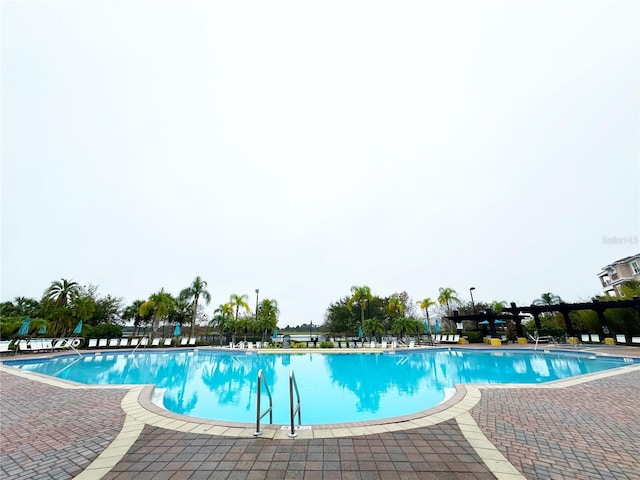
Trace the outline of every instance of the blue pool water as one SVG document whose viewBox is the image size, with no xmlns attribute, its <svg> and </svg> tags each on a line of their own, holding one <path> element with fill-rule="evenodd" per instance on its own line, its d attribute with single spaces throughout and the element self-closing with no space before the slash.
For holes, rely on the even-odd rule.
<svg viewBox="0 0 640 480">
<path fill-rule="evenodd" d="M 5 361 L 6 365 L 86 384 L 155 384 L 158 389 L 165 389 L 163 399 L 164 407 L 173 412 L 201 418 L 254 423 L 256 412 L 257 373 L 262 368 L 270 388 L 274 406 L 274 424 L 289 424 L 289 371 L 294 370 L 301 399 L 302 423 L 307 425 L 372 420 L 409 414 L 433 407 L 445 399 L 446 392 L 456 384 L 475 383 L 539 383 L 622 366 L 624 360 L 575 354 L 511 351 L 478 351 L 450 349 L 406 352 L 391 354 L 264 354 L 183 349 L 170 351 L 110 352 L 43 359 Z M 262 401 L 263 410 L 268 401 L 265 394 Z"/>
</svg>

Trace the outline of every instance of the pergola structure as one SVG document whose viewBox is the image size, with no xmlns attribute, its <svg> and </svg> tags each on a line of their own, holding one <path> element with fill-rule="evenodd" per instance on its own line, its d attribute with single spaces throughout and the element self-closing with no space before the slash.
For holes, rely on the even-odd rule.
<svg viewBox="0 0 640 480">
<path fill-rule="evenodd" d="M 540 314 L 545 313 L 557 312 L 562 314 L 568 335 L 573 337 L 575 333 L 569 317 L 570 311 L 591 310 L 596 312 L 604 337 L 612 335 L 604 314 L 607 309 L 618 308 L 634 308 L 640 315 L 640 297 L 635 296 L 630 300 L 615 300 L 603 302 L 595 299 L 591 302 L 575 303 L 561 303 L 553 305 L 535 305 L 519 307 L 513 302 L 499 313 L 494 312 L 488 309 L 479 314 L 467 315 L 459 315 L 458 311 L 454 311 L 452 316 L 445 317 L 454 321 L 468 320 L 479 322 L 486 320 L 492 336 L 496 336 L 495 320 L 514 321 L 518 337 L 524 337 L 524 332 L 521 323 L 523 319 L 528 318 L 526 314 L 532 315 L 537 328 L 541 330 Z"/>
</svg>

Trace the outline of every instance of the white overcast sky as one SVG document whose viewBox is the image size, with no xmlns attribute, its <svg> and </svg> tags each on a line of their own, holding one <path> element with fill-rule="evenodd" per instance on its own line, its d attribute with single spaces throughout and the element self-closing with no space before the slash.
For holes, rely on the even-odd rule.
<svg viewBox="0 0 640 480">
<path fill-rule="evenodd" d="M 128 303 L 164 288 L 175 295 L 198 275 L 207 281 L 213 300 L 210 311 L 234 293 L 277 299 L 281 310 L 279 326 L 321 322 L 329 304 L 349 294 L 352 285 L 367 285 L 380 297 L 404 290 L 415 300 L 437 296 L 439 287 L 452 287 L 466 300 L 473 285 L 475 301 L 514 301 L 525 305 L 549 290 L 567 301 L 583 300 L 601 292 L 597 275 L 603 265 L 640 251 L 640 117 L 639 84 L 640 2 L 622 1 L 223 1 L 89 1 L 1 2 L 2 301 L 24 296 L 39 298 L 52 281 L 62 278 L 98 285 L 100 293 L 123 297 Z"/>
</svg>

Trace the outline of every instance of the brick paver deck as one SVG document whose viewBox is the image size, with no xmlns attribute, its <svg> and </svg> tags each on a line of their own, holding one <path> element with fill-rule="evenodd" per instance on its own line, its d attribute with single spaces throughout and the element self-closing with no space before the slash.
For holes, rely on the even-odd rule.
<svg viewBox="0 0 640 480">
<path fill-rule="evenodd" d="M 398 431 L 340 438 L 238 438 L 200 433 L 186 433 L 147 424 L 135 433 L 120 456 L 110 464 L 103 478 L 111 480 L 146 479 L 309 479 L 313 480 L 418 479 L 514 479 L 518 478 L 537 479 L 623 479 L 640 480 L 640 371 L 636 368 L 624 373 L 562 388 L 511 388 L 504 386 L 480 387 L 481 399 L 466 416 L 470 423 L 476 422 L 483 441 L 492 448 L 496 447 L 515 467 L 512 474 L 489 470 L 491 449 L 477 450 L 477 439 L 466 438 L 459 425 L 460 417 L 427 426 Z M 94 478 L 87 468 L 107 447 L 114 448 L 116 435 L 122 439 L 125 416 L 121 404 L 128 388 L 63 388 L 0 371 L 0 477 L 4 479 L 70 479 L 84 471 L 84 478 Z M 625 355 L 640 355 L 640 350 L 625 350 Z"/>
<path fill-rule="evenodd" d="M 484 433 L 509 461 L 529 479 L 640 479 L 640 371 L 619 376 L 606 378 L 562 389 L 484 389 L 479 404 L 472 410 L 472 415 Z"/>
<path fill-rule="evenodd" d="M 0 406 L 0 477 L 4 479 L 71 479 L 89 465 L 113 440 L 122 428 L 124 417 L 120 404 L 127 390 L 86 388 L 75 390 L 63 389 L 0 372 L 1 401 Z"/>
</svg>

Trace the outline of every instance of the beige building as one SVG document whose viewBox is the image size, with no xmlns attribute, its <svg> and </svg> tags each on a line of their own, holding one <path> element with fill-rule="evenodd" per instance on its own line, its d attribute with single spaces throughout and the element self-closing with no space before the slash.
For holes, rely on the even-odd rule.
<svg viewBox="0 0 640 480">
<path fill-rule="evenodd" d="M 610 295 L 620 295 L 620 285 L 627 280 L 633 280 L 640 281 L 640 252 L 638 254 L 620 259 L 602 268 L 602 270 L 598 275 L 601 281 L 605 294 Z"/>
</svg>

